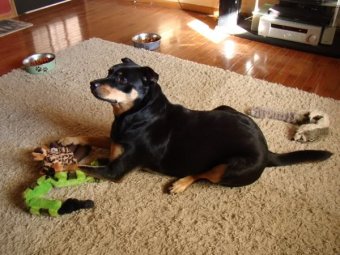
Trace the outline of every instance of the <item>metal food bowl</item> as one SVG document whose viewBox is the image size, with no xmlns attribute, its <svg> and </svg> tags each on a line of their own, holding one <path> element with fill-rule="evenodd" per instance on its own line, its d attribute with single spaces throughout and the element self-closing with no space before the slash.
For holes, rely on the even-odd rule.
<svg viewBox="0 0 340 255">
<path fill-rule="evenodd" d="M 22 62 L 24 66 L 26 71 L 32 74 L 42 74 L 47 72 L 51 70 L 55 67 L 56 62 L 55 57 L 55 55 L 51 53 L 37 53 L 39 54 L 34 54 L 29 56 L 22 61 L 24 62 Z"/>
<path fill-rule="evenodd" d="M 161 36 L 155 33 L 140 33 L 142 34 L 138 34 L 132 37 L 132 40 L 134 44 L 134 47 L 138 48 L 142 48 L 148 50 L 155 50 L 159 48 L 160 47 L 161 37 Z"/>
</svg>

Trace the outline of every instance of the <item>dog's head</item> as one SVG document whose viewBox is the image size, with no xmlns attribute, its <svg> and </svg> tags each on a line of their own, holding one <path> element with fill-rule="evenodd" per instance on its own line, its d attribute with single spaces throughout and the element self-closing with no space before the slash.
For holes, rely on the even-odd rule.
<svg viewBox="0 0 340 255">
<path fill-rule="evenodd" d="M 109 69 L 108 74 L 106 78 L 98 79 L 91 82 L 91 91 L 96 98 L 106 101 L 112 104 L 114 108 L 121 108 L 125 111 L 133 107 L 135 103 L 142 100 L 146 96 L 149 91 L 151 86 L 158 81 L 158 74 L 153 71 L 150 67 L 143 67 L 138 65 L 128 58 L 124 58 L 120 64 L 115 65 Z"/>
</svg>

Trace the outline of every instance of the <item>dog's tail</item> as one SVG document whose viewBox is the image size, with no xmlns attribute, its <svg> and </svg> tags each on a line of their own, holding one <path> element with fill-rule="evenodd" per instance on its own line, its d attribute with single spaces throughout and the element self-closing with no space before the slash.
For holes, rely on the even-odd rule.
<svg viewBox="0 0 340 255">
<path fill-rule="evenodd" d="M 279 166 L 282 166 L 296 164 L 310 162 L 321 161 L 325 160 L 329 158 L 334 154 L 330 152 L 322 150 L 304 150 L 302 151 L 297 151 L 286 153 L 280 154 L 274 153 L 269 151 L 267 167 Z"/>
</svg>

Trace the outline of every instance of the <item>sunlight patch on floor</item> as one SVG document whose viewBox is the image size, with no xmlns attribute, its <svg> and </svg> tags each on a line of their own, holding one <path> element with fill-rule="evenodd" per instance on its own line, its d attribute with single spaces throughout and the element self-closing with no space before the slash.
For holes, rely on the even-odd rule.
<svg viewBox="0 0 340 255">
<path fill-rule="evenodd" d="M 228 34 L 223 32 L 219 29 L 212 29 L 206 24 L 196 19 L 194 20 L 193 20 L 186 24 L 189 26 L 189 27 L 216 44 L 221 42 L 226 39 L 229 35 Z"/>
<path fill-rule="evenodd" d="M 231 59 L 234 58 L 234 57 L 236 53 L 235 54 L 236 47 L 235 42 L 231 40 L 226 40 L 223 47 L 223 51 L 224 55 L 227 59 Z"/>
</svg>

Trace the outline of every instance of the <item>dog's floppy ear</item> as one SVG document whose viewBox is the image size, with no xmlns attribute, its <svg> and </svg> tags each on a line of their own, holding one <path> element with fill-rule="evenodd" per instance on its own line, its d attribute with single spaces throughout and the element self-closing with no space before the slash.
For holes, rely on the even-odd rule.
<svg viewBox="0 0 340 255">
<path fill-rule="evenodd" d="M 126 58 L 122 58 L 121 61 L 125 64 L 137 64 L 131 60 L 132 59 Z"/>
<path fill-rule="evenodd" d="M 148 81 L 157 82 L 159 78 L 159 76 L 152 68 L 148 67 L 143 67 L 143 81 Z"/>
</svg>

